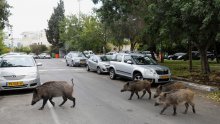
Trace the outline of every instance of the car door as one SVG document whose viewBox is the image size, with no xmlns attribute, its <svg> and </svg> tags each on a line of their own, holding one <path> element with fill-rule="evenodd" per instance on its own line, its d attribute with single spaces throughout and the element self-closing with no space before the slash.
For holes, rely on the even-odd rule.
<svg viewBox="0 0 220 124">
<path fill-rule="evenodd" d="M 92 56 L 91 63 L 91 68 L 94 70 L 96 70 L 96 59 L 97 61 L 96 56 Z"/>
<path fill-rule="evenodd" d="M 131 55 L 124 55 L 122 62 L 120 66 L 121 70 L 122 71 L 124 76 L 128 77 L 132 77 L 133 69 L 133 65 L 134 63 L 131 57 Z M 128 61 L 133 62 L 131 63 L 127 63 Z"/>
<path fill-rule="evenodd" d="M 66 56 L 66 60 L 68 64 L 71 64 L 72 59 L 72 55 L 70 53 Z"/>
</svg>

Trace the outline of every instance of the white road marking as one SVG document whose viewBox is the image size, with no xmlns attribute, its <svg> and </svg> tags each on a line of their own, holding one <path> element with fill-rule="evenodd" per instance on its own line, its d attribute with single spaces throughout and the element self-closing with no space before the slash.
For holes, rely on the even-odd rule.
<svg viewBox="0 0 220 124">
<path fill-rule="evenodd" d="M 54 121 L 55 124 L 61 124 L 57 115 L 56 112 L 55 112 L 53 107 L 51 103 L 49 102 L 47 102 L 47 104 L 49 108 L 52 115 L 52 117 Z"/>
<path fill-rule="evenodd" d="M 53 71 L 70 71 L 68 70 L 73 71 L 78 71 L 83 72 L 87 70 L 83 69 L 43 69 L 38 71 L 40 72 Z"/>
</svg>

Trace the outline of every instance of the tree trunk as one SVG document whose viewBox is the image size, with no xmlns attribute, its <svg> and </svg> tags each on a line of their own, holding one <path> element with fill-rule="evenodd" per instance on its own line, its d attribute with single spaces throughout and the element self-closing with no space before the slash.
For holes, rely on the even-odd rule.
<svg viewBox="0 0 220 124">
<path fill-rule="evenodd" d="M 201 58 L 201 69 L 203 74 L 205 74 L 205 75 L 210 73 L 210 69 L 207 57 L 207 50 L 203 49 L 199 49 L 200 54 Z"/>
<path fill-rule="evenodd" d="M 217 57 L 218 53 L 217 51 L 216 40 L 214 43 L 214 57 L 216 58 L 216 62 L 219 63 L 219 58 Z"/>
<path fill-rule="evenodd" d="M 191 39 L 189 42 L 189 47 L 188 51 L 189 57 L 189 72 L 192 72 L 192 48 Z"/>
</svg>

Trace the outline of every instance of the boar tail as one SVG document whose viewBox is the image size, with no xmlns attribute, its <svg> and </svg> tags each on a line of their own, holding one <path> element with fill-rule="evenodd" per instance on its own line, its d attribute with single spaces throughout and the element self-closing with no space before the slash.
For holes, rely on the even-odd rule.
<svg viewBox="0 0 220 124">
<path fill-rule="evenodd" d="M 74 80 L 72 77 L 71 81 L 73 86 L 74 86 L 73 80 Z"/>
</svg>

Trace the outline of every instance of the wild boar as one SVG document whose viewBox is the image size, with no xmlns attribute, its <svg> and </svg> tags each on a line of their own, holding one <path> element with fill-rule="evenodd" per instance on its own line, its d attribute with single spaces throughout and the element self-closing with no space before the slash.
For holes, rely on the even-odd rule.
<svg viewBox="0 0 220 124">
<path fill-rule="evenodd" d="M 146 90 L 149 94 L 149 99 L 151 99 L 151 92 L 150 87 L 151 89 L 151 83 L 149 81 L 145 80 L 138 80 L 140 81 L 136 81 L 128 82 L 126 83 L 121 91 L 122 92 L 126 91 L 130 91 L 131 93 L 129 100 L 131 100 L 134 94 L 135 93 L 138 97 L 138 99 L 141 98 L 144 98 L 142 97 L 146 94 Z M 141 97 L 139 97 L 138 91 L 139 93 L 139 91 L 143 91 L 143 93 Z"/>
<path fill-rule="evenodd" d="M 70 107 L 75 107 L 75 98 L 72 96 L 74 84 L 72 78 L 72 84 L 69 84 L 65 81 L 52 81 L 46 82 L 40 86 L 36 87 L 33 92 L 33 96 L 31 105 L 33 105 L 40 100 L 43 99 L 43 104 L 41 108 L 38 109 L 41 110 L 42 110 L 47 102 L 49 100 L 54 107 L 55 105 L 56 104 L 52 101 L 53 97 L 58 97 L 62 96 L 63 98 L 63 102 L 58 106 L 62 106 L 67 100 L 68 99 L 72 101 L 73 101 L 73 105 Z"/>
<path fill-rule="evenodd" d="M 154 94 L 154 98 L 158 97 L 159 96 L 161 92 L 168 92 L 174 90 L 181 89 L 185 89 L 186 87 L 183 83 L 179 82 L 172 82 L 174 83 L 170 83 L 163 85 L 159 85 L 156 89 L 156 93 Z"/>
<path fill-rule="evenodd" d="M 194 92 L 193 92 L 189 89 L 178 89 L 180 90 L 176 90 L 168 92 L 162 92 L 159 96 L 156 102 L 155 101 L 155 106 L 162 104 L 164 105 L 164 107 L 161 111 L 160 114 L 164 114 L 162 113 L 171 105 L 173 105 L 173 115 L 174 115 L 178 114 L 176 112 L 176 108 L 178 104 L 185 103 L 186 110 L 185 108 L 184 114 L 186 114 L 188 110 L 189 104 L 193 107 L 192 108 L 193 113 L 196 113 L 195 108 L 195 104 L 193 102 L 194 96 Z"/>
</svg>

